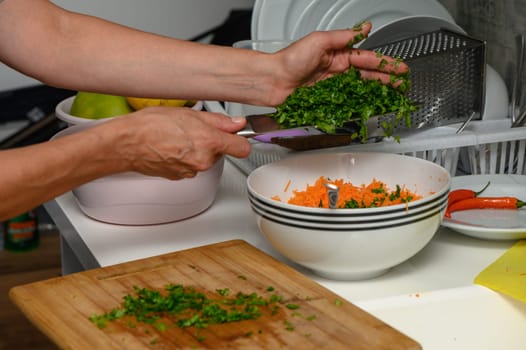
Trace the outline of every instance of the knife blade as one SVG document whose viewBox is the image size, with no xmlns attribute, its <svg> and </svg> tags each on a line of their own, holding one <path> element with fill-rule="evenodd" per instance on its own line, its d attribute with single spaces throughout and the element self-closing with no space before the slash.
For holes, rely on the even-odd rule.
<svg viewBox="0 0 526 350">
<path fill-rule="evenodd" d="M 287 129 L 281 129 L 277 121 L 268 114 L 246 115 L 247 122 L 247 126 L 236 134 L 262 142 L 277 144 L 284 147 L 295 150 L 304 150 L 320 148 L 333 147 L 349 144 L 355 140 L 351 135 L 359 131 L 359 127 L 355 121 L 347 121 L 343 126 L 336 129 L 334 133 L 327 133 L 313 126 L 305 126 Z M 377 125 L 379 116 L 369 118 L 367 125 L 369 138 L 376 139 L 381 137 L 380 131 Z"/>
</svg>

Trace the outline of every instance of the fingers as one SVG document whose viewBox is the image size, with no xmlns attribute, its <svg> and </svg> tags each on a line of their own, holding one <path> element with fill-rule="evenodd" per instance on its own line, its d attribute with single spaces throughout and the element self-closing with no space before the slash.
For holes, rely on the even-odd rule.
<svg viewBox="0 0 526 350">
<path fill-rule="evenodd" d="M 232 133 L 236 132 L 242 129 L 246 126 L 246 119 L 243 117 L 230 117 L 220 113 L 206 112 L 197 112 L 200 113 L 205 113 L 206 122 L 210 125 L 216 128 L 225 132 Z"/>
<path fill-rule="evenodd" d="M 310 33 L 306 38 L 316 44 L 324 42 L 328 49 L 344 49 L 349 48 L 356 43 L 360 42 L 368 36 L 372 26 L 370 22 L 366 21 L 349 29 L 342 29 L 327 31 L 318 31 Z"/>
<path fill-rule="evenodd" d="M 398 75 L 406 73 L 409 71 L 408 65 L 399 59 L 394 58 L 377 53 L 373 51 L 354 49 L 352 49 L 350 56 L 350 64 L 362 70 L 375 71 Z"/>
<path fill-rule="evenodd" d="M 347 42 L 346 46 L 350 48 L 351 48 L 356 44 L 364 40 L 368 35 L 372 27 L 372 26 L 371 22 L 367 21 L 366 21 L 354 26 L 351 30 L 354 36 Z"/>
<path fill-rule="evenodd" d="M 245 138 L 233 134 L 245 126 L 245 118 L 231 118 L 221 114 L 198 111 L 182 108 L 158 107 L 150 107 L 134 113 L 127 118 L 120 118 L 114 122 L 126 123 L 128 137 L 120 138 L 126 147 L 115 146 L 129 159 L 133 171 L 137 171 L 146 175 L 159 176 L 175 180 L 194 177 L 201 171 L 205 171 L 211 167 L 220 159 L 226 155 L 241 158 L 248 156 L 251 148 L 249 143 Z"/>
<path fill-rule="evenodd" d="M 243 117 L 230 117 L 219 113 L 203 112 L 199 113 L 205 113 L 204 116 L 206 123 L 221 131 L 226 132 L 221 134 L 223 148 L 222 149 L 222 153 L 238 158 L 244 158 L 249 155 L 251 148 L 249 142 L 245 138 L 232 134 L 244 128 L 246 124 L 246 119 Z"/>
<path fill-rule="evenodd" d="M 400 91 L 407 91 L 409 88 L 409 81 L 407 78 L 395 75 L 393 75 L 376 71 L 360 70 L 360 74 L 362 79 L 367 80 L 379 80 L 382 84 L 390 85 L 396 88 L 400 89 Z"/>
</svg>

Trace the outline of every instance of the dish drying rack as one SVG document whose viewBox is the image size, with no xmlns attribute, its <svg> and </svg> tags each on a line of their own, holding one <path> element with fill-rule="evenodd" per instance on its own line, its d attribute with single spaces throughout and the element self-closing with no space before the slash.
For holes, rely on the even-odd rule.
<svg viewBox="0 0 526 350">
<path fill-rule="evenodd" d="M 444 167 L 453 176 L 487 174 L 526 174 L 526 127 L 519 127 L 511 128 L 511 119 L 499 119 L 501 120 L 473 121 L 458 135 L 457 131 L 460 124 L 455 124 L 424 130 L 417 134 L 403 138 L 398 142 L 391 138 L 378 143 L 364 144 L 358 144 L 300 152 L 383 152 L 394 153 L 412 156 L 431 161 Z M 252 151 L 248 158 L 242 159 L 229 157 L 230 161 L 247 175 L 258 167 L 299 153 L 273 144 L 253 142 Z"/>
</svg>

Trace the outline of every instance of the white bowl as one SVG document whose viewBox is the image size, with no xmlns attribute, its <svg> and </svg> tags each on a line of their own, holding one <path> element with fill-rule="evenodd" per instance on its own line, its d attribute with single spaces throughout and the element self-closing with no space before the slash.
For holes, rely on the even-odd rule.
<svg viewBox="0 0 526 350">
<path fill-rule="evenodd" d="M 55 109 L 55 113 L 57 118 L 65 122 L 70 126 L 80 124 L 90 123 L 99 120 L 97 119 L 93 119 L 78 117 L 69 114 L 72 105 L 75 98 L 75 96 L 72 96 L 65 99 L 58 103 Z M 200 110 L 204 107 L 202 101 L 197 101 L 195 105 L 191 108 L 196 110 Z M 112 119 L 110 118 L 104 118 L 107 119 Z"/>
<path fill-rule="evenodd" d="M 268 240 L 282 255 L 324 277 L 339 280 L 357 280 L 376 277 L 415 255 L 430 241 L 440 226 L 447 202 L 451 179 L 447 170 L 432 162 L 414 157 L 387 153 L 355 152 L 351 153 L 307 153 L 286 158 L 257 168 L 246 178 L 250 202 L 260 230 Z M 385 182 L 391 189 L 400 184 L 425 197 L 414 202 L 387 207 L 356 209 L 337 209 L 311 208 L 287 204 L 287 200 L 295 189 L 303 189 L 307 184 L 311 184 L 321 176 L 333 179 L 341 178 L 356 184 L 369 183 L 374 179 Z M 282 201 L 272 200 L 275 195 L 281 196 Z"/>
<path fill-rule="evenodd" d="M 100 178 L 82 185 L 72 191 L 75 199 L 83 213 L 94 219 L 108 223 L 128 225 L 145 225 L 158 224 L 182 220 L 200 214 L 212 205 L 216 196 L 223 170 L 224 159 L 221 159 L 211 168 L 206 171 L 200 172 L 193 178 L 178 180 L 170 180 L 158 177 L 148 176 L 133 172 L 122 173 Z M 85 124 L 68 127 L 56 134 L 52 139 L 78 132 L 94 125 L 96 123 L 83 123 Z"/>
<path fill-rule="evenodd" d="M 407 224 L 388 228 L 355 230 L 356 229 L 337 230 L 319 229 L 298 227 L 285 223 L 280 223 L 256 214 L 258 226 L 273 247 L 290 260 L 310 269 L 316 274 L 325 278 L 336 280 L 357 280 L 370 279 L 384 274 L 391 268 L 409 259 L 427 245 L 434 235 L 440 225 L 442 215 L 436 214 L 422 220 Z"/>
<path fill-rule="evenodd" d="M 347 215 L 351 216 L 362 215 L 368 216 L 373 215 L 404 213 L 408 209 L 419 207 L 425 203 L 432 202 L 444 197 L 448 190 L 450 181 L 449 173 L 442 167 L 432 162 L 419 158 L 388 153 L 365 152 L 337 153 L 319 152 L 287 157 L 255 169 L 249 176 L 247 184 L 249 195 L 266 204 L 278 207 L 284 211 L 310 215 L 335 216 Z M 383 207 L 360 209 L 340 209 L 336 211 L 331 209 L 307 207 L 288 204 L 288 200 L 293 194 L 293 190 L 302 189 L 322 176 L 333 179 L 341 179 L 357 184 L 367 184 L 376 179 L 381 181 L 393 189 L 398 185 L 403 185 L 411 191 L 420 194 L 423 198 L 409 203 Z M 273 196 L 279 196 L 281 201 L 273 200 Z"/>
</svg>

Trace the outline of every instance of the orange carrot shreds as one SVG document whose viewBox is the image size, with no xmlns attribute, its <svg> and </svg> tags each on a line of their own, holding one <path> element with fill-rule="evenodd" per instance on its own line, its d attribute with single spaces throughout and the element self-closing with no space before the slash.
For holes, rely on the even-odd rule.
<svg viewBox="0 0 526 350">
<path fill-rule="evenodd" d="M 283 192 L 287 192 L 290 186 L 291 182 L 291 180 L 289 179 L 283 191 Z"/>
<path fill-rule="evenodd" d="M 422 196 L 416 194 L 407 189 L 405 185 L 401 186 L 397 185 L 394 190 L 389 189 L 387 185 L 379 180 L 373 179 L 371 183 L 357 186 L 342 179 L 330 180 L 322 176 L 317 179 L 313 185 L 307 185 L 304 191 L 294 190 L 293 195 L 288 201 L 289 204 L 311 207 L 329 208 L 327 189 L 324 184 L 331 183 L 335 185 L 339 188 L 339 194 L 337 208 L 362 208 L 379 207 L 407 203 L 422 198 Z"/>
</svg>

